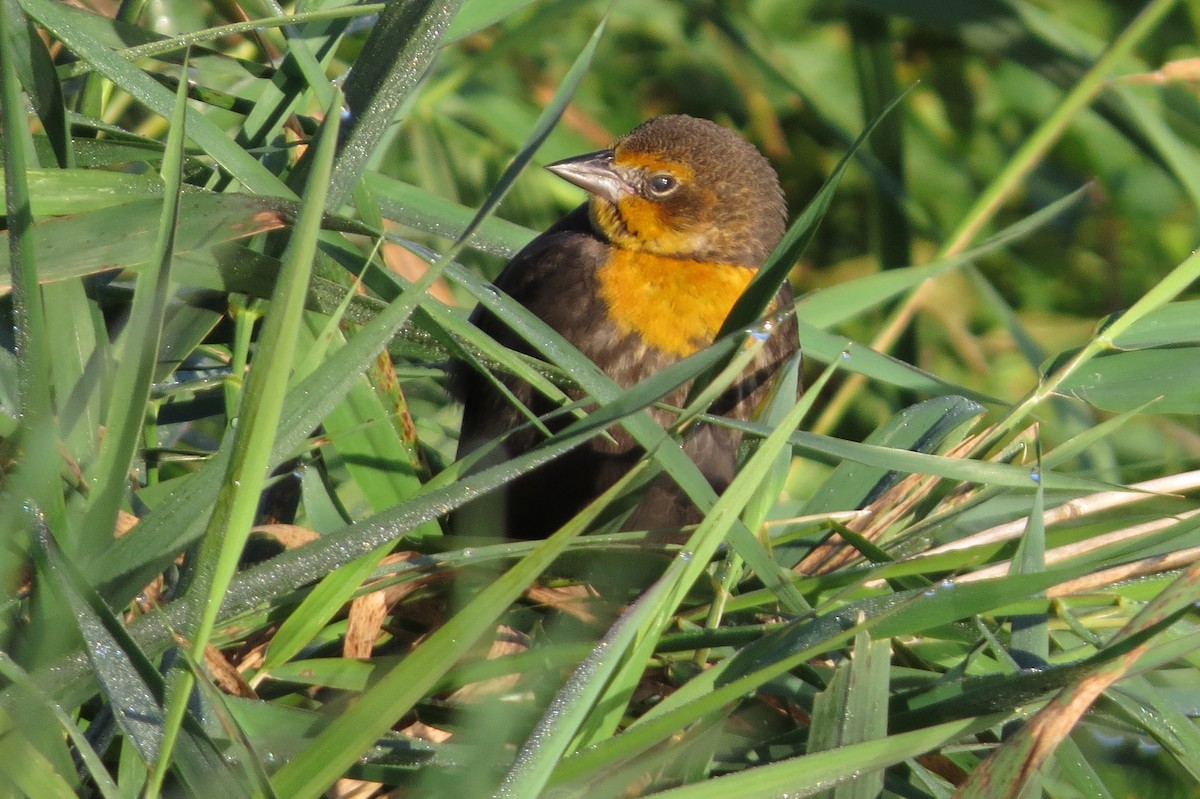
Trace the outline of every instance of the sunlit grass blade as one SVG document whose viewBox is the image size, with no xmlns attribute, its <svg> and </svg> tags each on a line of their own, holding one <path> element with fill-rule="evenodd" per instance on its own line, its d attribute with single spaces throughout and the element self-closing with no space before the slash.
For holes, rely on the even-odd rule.
<svg viewBox="0 0 1200 799">
<path fill-rule="evenodd" d="M 30 229 L 34 253 L 49 261 L 39 272 L 39 280 L 46 281 L 78 277 L 116 268 L 138 268 L 145 265 L 154 249 L 162 205 L 162 200 L 153 199 L 102 208 L 77 215 L 39 221 Z M 217 244 L 280 228 L 286 224 L 291 207 L 266 199 L 243 194 L 227 195 L 188 192 L 178 199 L 179 209 L 175 248 L 176 253 Z M 62 249 L 69 246 L 77 247 L 73 259 L 62 258 Z M 0 281 L 0 294 L 13 285 L 6 274 Z M 8 265 L 8 253 L 2 253 L 0 265 Z"/>
<path fill-rule="evenodd" d="M 977 246 L 956 256 L 917 266 L 889 269 L 815 291 L 796 300 L 797 315 L 806 325 L 826 329 L 880 305 L 898 295 L 946 272 L 966 266 L 991 253 L 1016 244 L 1059 219 L 1065 214 L 1076 209 L 1089 195 L 1085 185 L 991 236 Z"/>
<path fill-rule="evenodd" d="M 1056 392 L 1088 363 L 1113 347 L 1112 343 L 1143 318 L 1163 307 L 1200 279 L 1200 253 L 1194 253 L 1177 266 L 1134 303 L 1125 313 L 1115 319 L 1083 348 L 1044 377 L 1039 386 L 1024 399 L 997 427 L 994 438 L 1002 436 L 1024 421 L 1042 401 Z M 1185 397 L 1190 397 L 1185 388 Z M 1146 401 L 1143 394 L 1140 402 Z"/>
<path fill-rule="evenodd" d="M 110 397 L 104 437 L 97 459 L 88 474 L 91 492 L 83 524 L 86 551 L 102 551 L 112 539 L 118 510 L 126 492 L 129 472 L 139 440 L 147 402 L 158 358 L 171 281 L 171 271 L 181 188 L 181 171 L 184 154 L 186 109 L 187 105 L 186 81 L 181 81 L 164 154 L 161 173 L 164 199 L 151 266 L 139 275 L 133 297 L 129 319 L 116 350 L 117 363 L 112 383 L 116 392 Z"/>
<path fill-rule="evenodd" d="M 903 410 L 878 427 L 862 443 L 862 447 L 885 447 L 892 450 L 909 450 L 921 453 L 935 452 L 947 444 L 953 445 L 985 411 L 981 406 L 965 398 L 952 395 L 929 400 Z M 853 507 L 860 507 L 878 497 L 886 486 L 889 477 L 894 481 L 897 473 L 877 467 L 871 468 L 857 459 L 843 457 L 806 506 L 806 513 L 818 513 Z"/>
<path fill-rule="evenodd" d="M 308 282 L 314 257 L 338 127 L 337 109 L 332 108 L 317 146 L 312 177 L 284 259 L 284 266 L 258 343 L 255 361 L 244 389 L 231 438 L 229 462 L 196 561 L 187 599 L 195 615 L 185 629 L 192 658 L 201 662 L 214 628 L 224 594 L 236 570 L 258 506 L 292 368 Z M 172 738 L 183 719 L 193 684 L 190 672 L 179 671 L 168 703 L 164 749 L 156 760 L 150 788 L 156 793 L 167 768 Z"/>
<path fill-rule="evenodd" d="M 662 799 L 722 799 L 734 795 L 746 799 L 773 799 L 780 796 L 799 797 L 811 796 L 855 777 L 865 771 L 878 770 L 985 730 L 1001 719 L 995 716 L 985 716 L 931 727 L 795 758 L 694 784 L 660 792 L 654 795 Z"/>
<path fill-rule="evenodd" d="M 197 31 L 183 33 L 127 47 L 116 52 L 129 60 L 167 55 L 224 37 L 235 36 L 260 30 L 351 17 L 368 16 L 383 10 L 384 4 L 365 3 L 358 5 L 328 8 L 279 16 L 273 16 L 216 26 Z M 62 66 L 59 72 L 64 79 L 86 74 L 90 67 L 86 61 Z M 128 34 L 130 26 L 113 26 L 116 30 Z"/>
<path fill-rule="evenodd" d="M 374 551 L 335 570 L 324 577 L 320 581 L 281 625 L 271 639 L 258 673 L 269 674 L 276 667 L 286 662 L 298 654 L 342 608 L 352 595 L 371 574 L 392 548 L 390 542 Z"/>
<path fill-rule="evenodd" d="M 406 184 L 373 172 L 363 175 L 363 181 L 374 193 L 384 217 L 417 230 L 451 239 L 458 239 L 471 223 L 475 213 L 472 209 L 458 205 L 420 187 Z M 502 219 L 491 217 L 477 226 L 469 242 L 469 247 L 507 258 L 512 256 L 534 236 L 533 232 Z"/>
</svg>

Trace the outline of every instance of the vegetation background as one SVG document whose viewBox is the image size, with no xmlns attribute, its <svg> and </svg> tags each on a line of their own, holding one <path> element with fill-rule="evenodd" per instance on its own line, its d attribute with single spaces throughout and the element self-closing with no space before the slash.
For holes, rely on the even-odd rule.
<svg viewBox="0 0 1200 799">
<path fill-rule="evenodd" d="M 1200 797 L 1200 515 L 1200 258 L 1193 254 L 1200 231 L 1200 3 L 1019 0 L 429 1 L 276 3 L 7 0 L 0 15 L 5 192 L 0 379 L 0 575 L 8 588 L 0 637 L 0 794 L 35 796 L 415 796 L 1062 797 Z M 603 146 L 647 117 L 671 111 L 708 117 L 743 131 L 776 165 L 797 223 L 745 308 L 749 320 L 786 274 L 798 291 L 806 395 L 765 408 L 738 480 L 719 501 L 641 410 L 672 381 L 722 381 L 756 338 L 738 330 L 661 382 L 622 392 L 485 282 L 522 243 L 582 199 L 536 165 Z M 617 420 L 656 451 L 643 470 L 666 469 L 712 511 L 683 546 L 643 541 L 639 534 L 580 535 L 600 505 L 543 543 L 442 538 L 439 520 L 456 505 Z M 453 460 L 457 409 L 444 388 L 450 355 L 537 381 L 549 394 L 574 381 L 600 402 L 600 409 L 529 458 L 467 477 Z M 497 349 L 464 322 L 478 298 L 523 330 L 549 365 Z"/>
</svg>

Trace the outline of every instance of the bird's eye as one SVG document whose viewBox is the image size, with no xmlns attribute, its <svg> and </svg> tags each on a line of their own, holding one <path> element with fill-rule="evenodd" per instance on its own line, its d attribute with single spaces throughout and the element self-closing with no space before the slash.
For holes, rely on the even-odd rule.
<svg viewBox="0 0 1200 799">
<path fill-rule="evenodd" d="M 651 177 L 648 182 L 648 187 L 651 193 L 660 196 L 665 196 L 671 193 L 677 187 L 678 183 L 674 177 L 666 174 L 659 174 Z"/>
</svg>

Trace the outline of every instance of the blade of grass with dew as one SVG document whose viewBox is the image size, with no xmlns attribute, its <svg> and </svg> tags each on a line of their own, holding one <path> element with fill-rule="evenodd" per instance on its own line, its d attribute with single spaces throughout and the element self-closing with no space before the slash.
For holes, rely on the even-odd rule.
<svg viewBox="0 0 1200 799">
<path fill-rule="evenodd" d="M 438 45 L 461 4 L 461 0 L 415 0 L 407 3 L 389 3 L 374 26 L 345 84 L 345 98 L 351 114 L 333 171 L 327 196 L 328 210 L 335 210 L 349 198 L 377 145 L 393 122 L 397 111 L 425 73 L 437 52 Z M 295 177 L 303 176 L 307 171 L 310 160 L 306 155 L 296 167 Z"/>
<path fill-rule="evenodd" d="M 369 578 L 379 563 L 393 549 L 393 543 L 389 541 L 370 553 L 336 569 L 324 577 L 305 597 L 297 607 L 280 625 L 268 644 L 262 663 L 256 671 L 257 675 L 271 675 L 273 670 L 301 652 L 343 607 L 365 580 Z"/>
<path fill-rule="evenodd" d="M 672 582 L 682 568 L 680 560 L 676 560 L 664 575 L 632 603 L 568 679 L 567 683 L 560 689 L 516 756 L 493 795 L 497 799 L 512 799 L 540 794 L 551 777 L 551 773 L 580 727 L 595 710 L 596 704 L 606 686 L 610 686 L 622 662 L 630 652 L 636 652 L 638 639 L 644 634 L 644 625 L 667 598 Z"/>
<path fill-rule="evenodd" d="M 473 218 L 473 211 L 419 187 L 372 172 L 364 175 L 363 182 L 374 194 L 384 217 L 416 230 L 452 240 L 457 239 Z M 509 259 L 535 236 L 534 231 L 492 216 L 479 225 L 469 244 L 472 249 Z"/>
<path fill-rule="evenodd" d="M 112 381 L 113 390 L 104 424 L 105 434 L 95 463 L 86 475 L 90 488 L 88 507 L 83 519 L 84 546 L 87 551 L 101 551 L 112 539 L 119 508 L 128 486 L 128 475 L 138 444 L 154 371 L 158 360 L 163 326 L 169 295 L 176 226 L 178 217 L 187 105 L 186 81 L 180 81 L 175 110 L 172 115 L 161 171 L 164 198 L 151 266 L 139 274 L 127 323 L 117 345 L 117 365 Z M 187 71 L 186 54 L 182 70 Z"/>
<path fill-rule="evenodd" d="M 766 477 L 744 509 L 743 516 L 747 529 L 756 533 L 761 533 L 761 526 L 780 496 L 786 483 L 793 454 L 791 447 L 786 447 L 779 452 L 775 466 L 769 470 Z M 779 371 L 775 378 L 769 395 L 756 419 L 772 430 L 782 422 L 798 393 L 802 357 L 798 352 Z M 825 383 L 831 375 L 834 367 L 829 367 L 808 390 L 810 403 L 815 403 Z M 757 449 L 758 441 L 751 441 L 750 450 Z"/>
<path fill-rule="evenodd" d="M 232 697 L 221 690 L 215 685 L 205 666 L 191 659 L 187 650 L 180 650 L 179 655 L 186 661 L 186 667 L 195 677 L 199 702 L 205 707 L 206 720 L 223 735 L 220 753 L 224 764 L 238 764 L 241 768 L 239 774 L 243 781 L 242 794 L 253 799 L 280 799 L 273 791 L 262 761 L 252 745 L 246 731 L 240 728 L 230 708 Z M 213 790 L 212 786 L 204 784 L 199 791 L 192 785 L 192 792 L 196 795 L 205 795 Z"/>
<path fill-rule="evenodd" d="M 887 737 L 889 670 L 892 648 L 887 640 L 872 641 L 868 633 L 860 632 L 856 637 L 850 659 L 839 664 L 826 689 L 814 695 L 812 716 L 807 751 L 813 753 Z M 851 782 L 841 784 L 823 795 L 830 799 L 875 799 L 883 789 L 883 774 L 879 771 L 859 773 Z"/>
<path fill-rule="evenodd" d="M 253 107 L 243 120 L 236 140 L 248 150 L 269 146 L 273 140 L 284 135 L 284 128 L 300 106 L 316 104 L 320 107 L 331 107 L 332 86 L 327 74 L 329 63 L 350 21 L 345 19 L 316 19 L 283 26 L 280 32 L 286 42 L 276 75 L 294 76 L 288 80 L 275 79 L 264 85 Z M 294 188 L 303 184 L 298 175 L 289 179 Z M 326 64 L 320 64 L 317 53 L 324 54 Z"/>
<path fill-rule="evenodd" d="M 195 615 L 185 629 L 193 660 L 201 661 L 212 634 L 223 597 L 235 572 L 256 513 L 267 472 L 271 449 L 281 417 L 303 311 L 303 304 L 314 258 L 338 128 L 338 108 L 330 108 L 315 150 L 313 173 L 284 258 L 284 267 L 258 342 L 255 362 L 243 390 L 231 442 L 229 460 L 194 566 L 194 576 L 186 594 Z M 149 786 L 153 794 L 158 792 L 170 760 L 171 748 L 190 699 L 193 678 L 189 671 L 179 670 L 168 701 L 163 748 L 155 762 Z"/>
<path fill-rule="evenodd" d="M 948 396 L 932 399 L 903 409 L 873 431 L 863 442 L 863 446 L 875 446 L 901 451 L 927 452 L 945 443 L 951 435 L 976 421 L 986 410 L 964 397 Z M 893 471 L 877 467 L 868 467 L 855 460 L 843 460 L 823 483 L 806 505 L 804 512 L 810 514 L 859 507 L 870 502 L 880 492 L 878 487 Z"/>
<path fill-rule="evenodd" d="M 741 799 L 777 799 L 782 796 L 798 799 L 811 796 L 849 780 L 866 771 L 879 770 L 983 731 L 1004 720 L 1003 714 L 955 721 L 912 732 L 903 733 L 765 765 L 733 774 L 712 778 L 702 783 L 687 785 L 652 794 L 658 799 L 726 799 L 731 795 Z"/>
<path fill-rule="evenodd" d="M 38 286 L 38 265 L 33 239 L 30 194 L 26 176 L 29 170 L 37 166 L 27 119 L 24 113 L 25 103 L 15 69 L 8 67 L 1 70 L 4 126 L 7 133 L 4 150 L 6 218 L 6 275 L 14 291 L 13 304 L 15 347 L 20 373 L 20 415 L 34 432 L 42 428 L 50 433 L 51 393 L 51 374 L 49 354 L 46 350 L 46 320 Z M 13 64 L 15 56 L 12 46 L 17 30 L 24 27 L 26 21 L 15 8 L 0 9 L 0 61 L 7 65 Z M 60 501 L 46 506 L 62 505 Z"/>
<path fill-rule="evenodd" d="M 117 50 L 118 54 L 130 61 L 172 54 L 206 42 L 249 33 L 268 28 L 276 28 L 337 19 L 369 16 L 383 10 L 385 3 L 364 3 L 359 5 L 326 8 L 312 11 L 266 17 L 211 27 L 196 31 L 185 32 Z M 87 62 L 78 62 L 60 67 L 60 74 L 63 79 L 81 76 L 91 70 Z M 114 24 L 112 39 L 119 42 L 122 34 L 128 35 L 130 30 L 141 30 L 130 26 L 118 26 Z M 207 50 L 207 54 L 228 58 L 225 54 Z"/>
<path fill-rule="evenodd" d="M 849 460 L 886 470 L 902 471 L 915 474 L 929 474 L 962 481 L 1016 488 L 1030 488 L 1035 485 L 1028 468 L 1000 463 L 948 457 L 899 449 L 893 449 L 828 437 L 797 430 L 791 437 L 791 444 L 802 450 L 832 461 Z M 1083 492 L 1121 490 L 1119 485 L 1047 471 L 1039 475 L 1048 490 L 1070 490 Z M 764 436 L 771 432 L 767 427 L 748 422 L 728 422 L 731 426 L 753 435 Z"/>
<path fill-rule="evenodd" d="M 164 690 L 163 680 L 155 667 L 100 598 L 83 581 L 82 576 L 64 556 L 44 527 L 38 533 L 38 543 L 33 551 L 39 564 L 65 598 L 72 618 L 84 640 L 92 668 L 91 676 L 99 683 L 101 691 L 126 739 L 133 744 L 144 761 L 150 763 L 160 754 L 163 740 L 163 710 L 159 700 Z M 175 763 L 183 781 L 195 791 L 213 790 L 232 795 L 245 795 L 237 774 L 223 761 L 218 747 L 198 726 L 189 722 L 182 730 Z"/>
<path fill-rule="evenodd" d="M 951 393 L 966 396 L 983 404 L 1002 406 L 1007 403 L 962 385 L 956 384 L 878 351 L 857 341 L 819 329 L 809 324 L 803 319 L 797 319 L 805 355 L 825 363 L 831 363 L 838 359 L 842 360 L 844 369 L 859 375 L 901 388 L 932 395 Z"/>
<path fill-rule="evenodd" d="M 25 103 L 13 64 L 13 40 L 27 23 L 18 8 L 0 2 L 0 112 L 6 135 L 3 158 L 7 179 L 5 185 L 6 247 L 0 256 L 8 261 L 1 277 L 9 279 L 13 288 L 11 320 L 16 371 L 16 437 L 21 455 L 12 475 L 4 481 L 0 513 L 0 521 L 10 533 L 10 543 L 0 555 L 0 578 L 15 586 L 21 584 L 27 563 L 24 550 L 29 547 L 32 524 L 28 507 L 40 508 L 56 539 L 72 545 L 73 529 L 68 525 L 62 488 L 58 478 L 61 462 L 57 447 L 58 426 L 52 401 L 53 369 L 48 343 L 46 310 L 38 283 L 39 260 L 34 241 L 26 172 L 37 165 Z M 31 640 L 27 657 L 43 647 L 47 658 L 60 646 L 54 626 L 42 613 L 53 618 L 65 610 L 53 594 L 43 597 L 47 588 L 34 578 L 34 619 L 22 619 L 15 613 L 6 613 L 0 620 L 0 631 L 7 642 L 19 624 L 42 634 L 42 644 Z M 38 719 L 30 720 L 30 734 L 36 741 L 41 732 L 55 734 L 50 725 Z"/>
<path fill-rule="evenodd" d="M 1057 386 L 1057 394 L 1076 398 L 1102 410 L 1120 413 L 1136 407 L 1144 407 L 1146 413 L 1200 415 L 1200 370 L 1179 368 L 1180 364 L 1200 363 L 1200 346 L 1142 350 L 1105 354 L 1090 360 L 1085 369 L 1076 369 Z"/>
<path fill-rule="evenodd" d="M 162 196 L 162 182 L 153 175 L 137 175 L 86 168 L 31 169 L 26 176 L 30 194 L 31 212 L 34 217 L 59 216 L 82 213 L 133 200 L 156 198 Z M 4 175 L 0 171 L 0 182 Z"/>
<path fill-rule="evenodd" d="M 1185 300 L 1167 303 L 1161 307 L 1144 315 L 1140 320 L 1112 340 L 1112 346 L 1121 351 L 1192 344 L 1200 346 L 1200 329 L 1195 323 L 1200 314 L 1200 300 Z M 1099 330 L 1104 331 L 1120 314 L 1101 319 Z"/>
<path fill-rule="evenodd" d="M 1191 714 L 1180 707 L 1177 698 L 1165 695 L 1161 688 L 1155 686 L 1150 675 L 1141 675 L 1123 680 L 1120 685 L 1105 694 L 1105 698 L 1119 709 L 1118 713 L 1139 726 L 1139 731 L 1159 745 L 1195 780 L 1200 779 L 1200 739 L 1190 718 Z M 1142 657 L 1131 671 L 1139 670 L 1145 661 L 1157 655 L 1163 644 L 1157 643 Z M 1179 652 L 1183 657 L 1195 654 L 1194 644 L 1190 652 Z"/>
</svg>

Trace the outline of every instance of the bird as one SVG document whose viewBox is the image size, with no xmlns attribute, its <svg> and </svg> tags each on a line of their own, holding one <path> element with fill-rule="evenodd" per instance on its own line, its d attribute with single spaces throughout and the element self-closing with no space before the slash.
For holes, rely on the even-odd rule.
<svg viewBox="0 0 1200 799">
<path fill-rule="evenodd" d="M 649 119 L 615 141 L 611 147 L 548 164 L 548 171 L 588 192 L 589 199 L 530 242 L 514 256 L 492 283 L 567 339 L 621 387 L 629 387 L 712 343 L 734 304 L 786 231 L 787 208 L 776 172 L 759 150 L 736 132 L 709 120 L 684 115 L 667 115 Z M 546 538 L 625 474 L 644 453 L 620 425 L 488 494 L 470 501 L 451 516 L 451 532 L 472 535 L 500 534 L 513 540 Z M 507 460 L 533 449 L 544 437 L 479 369 L 459 364 L 455 383 L 464 407 L 458 454 L 461 459 L 502 434 L 516 430 L 475 469 Z M 748 420 L 770 390 L 772 376 L 799 348 L 796 320 L 785 314 L 755 359 L 709 411 Z M 666 474 L 656 478 L 620 530 L 672 530 L 701 521 L 700 510 Z M 718 493 L 732 481 L 741 434 L 727 428 L 702 423 L 685 434 L 683 448 Z M 532 355 L 532 348 L 481 305 L 470 320 L 501 344 Z M 534 413 L 542 416 L 557 407 L 521 380 L 500 376 L 505 386 Z M 772 304 L 775 311 L 791 309 L 793 296 L 786 281 Z M 671 406 L 682 406 L 690 388 L 686 384 L 663 399 Z M 666 427 L 676 419 L 671 411 L 652 407 L 651 414 Z"/>
</svg>

